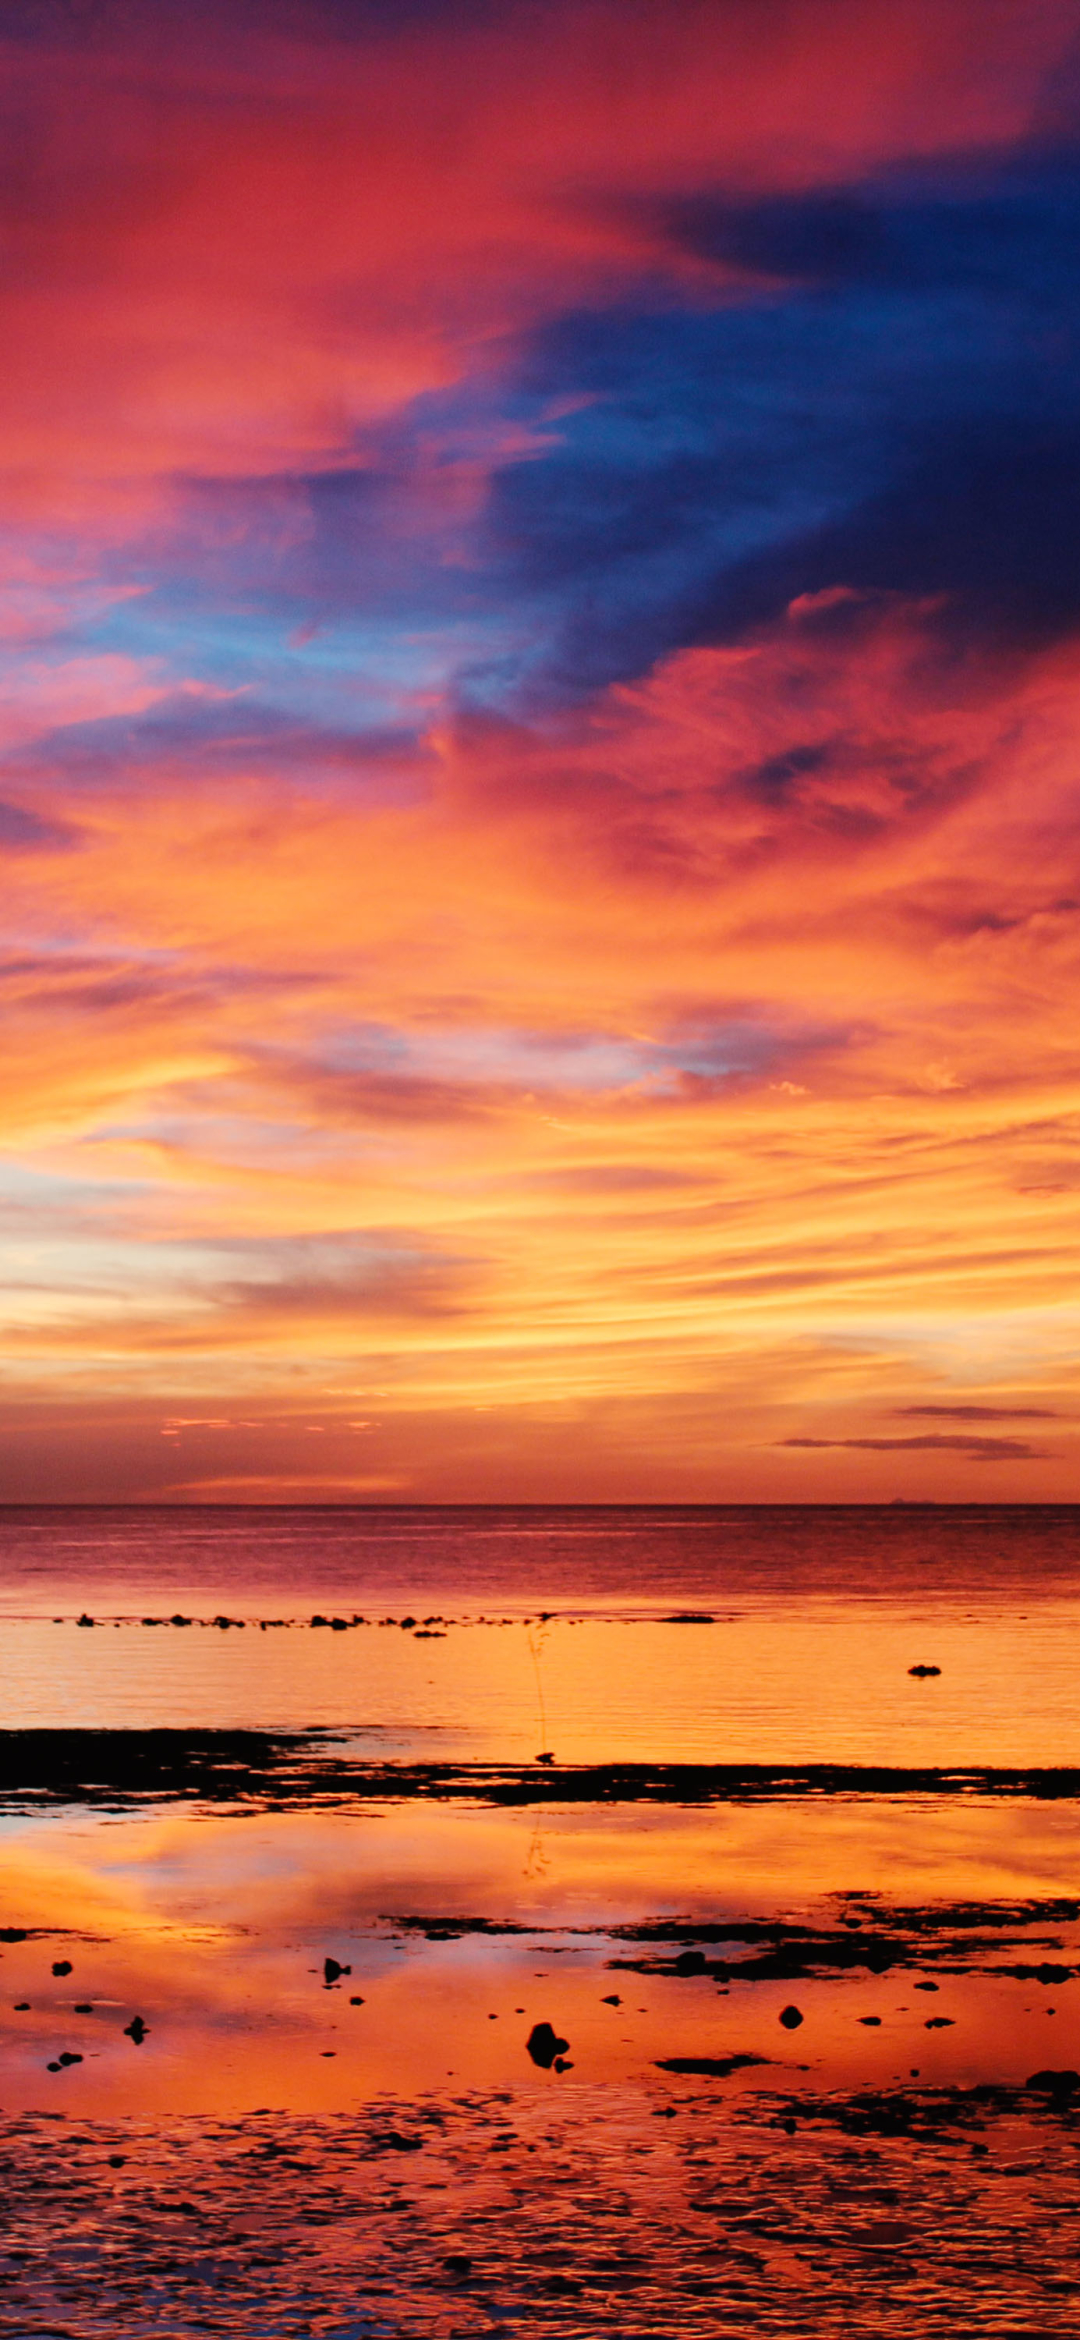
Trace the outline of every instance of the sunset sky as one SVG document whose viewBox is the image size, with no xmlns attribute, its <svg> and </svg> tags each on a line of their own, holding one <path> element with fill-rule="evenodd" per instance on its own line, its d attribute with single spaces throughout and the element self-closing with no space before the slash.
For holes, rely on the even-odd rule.
<svg viewBox="0 0 1080 2340">
<path fill-rule="evenodd" d="M 1080 0 L 130 0 L 7 0 L 0 39 L 0 661 L 5 1309 L 0 1500 L 1080 1500 L 1080 1015 Z"/>
</svg>

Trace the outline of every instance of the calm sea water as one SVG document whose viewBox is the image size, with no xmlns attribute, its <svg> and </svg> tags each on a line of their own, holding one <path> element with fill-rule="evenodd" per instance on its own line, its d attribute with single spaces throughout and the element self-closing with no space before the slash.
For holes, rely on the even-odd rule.
<svg viewBox="0 0 1080 2340">
<path fill-rule="evenodd" d="M 623 1760 L 1080 1763 L 1080 1510 L 1071 1508 L 875 1509 L 393 1509 L 46 1509 L 0 1513 L 1 1696 L 8 1725 L 334 1726 L 369 1735 L 373 1749 L 466 1759 L 529 1758 L 543 1745 L 568 1761 Z M 350 1620 L 348 1633 L 310 1627 L 313 1613 Z M 934 1678 L 912 1678 L 910 1666 L 938 1665 Z M 191 1617 L 188 1629 L 142 1620 Z"/>
</svg>

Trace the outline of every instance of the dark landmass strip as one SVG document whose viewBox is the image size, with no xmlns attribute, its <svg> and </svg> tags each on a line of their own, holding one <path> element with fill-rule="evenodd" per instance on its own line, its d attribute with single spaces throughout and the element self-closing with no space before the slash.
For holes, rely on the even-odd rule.
<svg viewBox="0 0 1080 2340">
<path fill-rule="evenodd" d="M 0 1809 L 25 1809 L 62 1801 L 109 1806 L 173 1799 L 262 1805 L 416 1799 L 467 1800 L 501 1806 L 634 1803 L 685 1804 L 895 1796 L 956 1796 L 1080 1800 L 1080 1768 L 1000 1767 L 908 1768 L 838 1764 L 787 1765 L 626 1762 L 575 1766 L 510 1763 L 399 1762 L 363 1759 L 351 1753 L 348 1733 L 326 1730 L 161 1730 L 0 1730 Z"/>
</svg>

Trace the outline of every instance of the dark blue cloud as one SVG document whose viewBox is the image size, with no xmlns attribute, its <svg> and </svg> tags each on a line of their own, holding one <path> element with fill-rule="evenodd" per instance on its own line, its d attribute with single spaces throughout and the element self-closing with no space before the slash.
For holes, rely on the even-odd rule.
<svg viewBox="0 0 1080 2340">
<path fill-rule="evenodd" d="M 59 823 L 39 816 L 29 809 L 16 804 L 0 801 L 0 854 L 9 853 L 71 850 L 78 842 L 78 832 L 65 823 Z"/>
<path fill-rule="evenodd" d="M 135 574 L 144 591 L 116 624 L 198 642 L 211 614 L 223 680 L 250 676 L 253 699 L 277 699 L 266 679 L 291 627 L 354 627 L 353 666 L 400 689 L 452 694 L 463 707 L 526 719 L 637 674 L 679 646 L 732 639 L 775 618 L 793 597 L 835 588 L 941 599 L 940 642 L 1023 652 L 1080 622 L 1080 150 L 1058 149 L 892 174 L 884 181 L 744 202 L 714 189 L 644 205 L 650 255 L 638 299 L 561 316 L 500 355 L 485 347 L 482 374 L 413 401 L 330 469 L 280 478 L 179 482 L 175 526 L 144 547 Z M 692 299 L 656 260 L 657 238 L 671 253 L 735 264 L 749 273 Z M 327 665 L 281 683 L 309 692 L 307 722 L 332 731 Z M 457 487 L 461 464 L 481 471 L 493 463 L 480 516 Z M 763 770 L 758 791 L 781 801 L 789 776 Z M 228 669 L 225 620 L 236 628 L 237 666 Z M 500 461 L 508 424 L 525 451 Z"/>
<path fill-rule="evenodd" d="M 487 519 L 489 559 L 507 585 L 546 618 L 532 672 L 495 667 L 474 679 L 480 693 L 573 694 L 634 672 L 681 643 L 730 638 L 773 617 L 793 595 L 840 586 L 948 597 L 947 628 L 1027 647 L 1080 620 L 1080 440 L 1074 391 L 1080 359 L 1080 157 L 1068 151 L 948 175 L 737 204 L 712 194 L 659 207 L 654 216 L 674 246 L 752 270 L 758 280 L 719 291 L 711 309 L 662 304 L 565 316 L 535 338 L 520 383 L 538 401 L 576 402 L 550 455 L 505 466 L 495 478 Z"/>
</svg>

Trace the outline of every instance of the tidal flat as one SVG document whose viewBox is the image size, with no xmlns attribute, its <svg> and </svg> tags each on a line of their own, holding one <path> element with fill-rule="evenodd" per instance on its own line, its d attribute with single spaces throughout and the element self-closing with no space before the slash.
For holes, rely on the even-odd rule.
<svg viewBox="0 0 1080 2340">
<path fill-rule="evenodd" d="M 334 2340 L 743 2332 L 1026 2336 L 1075 2330 L 1080 2189 L 1080 1732 L 1070 1524 L 1055 1514 L 1042 1541 L 997 1516 L 950 1529 L 958 1564 L 927 1592 L 926 1524 L 845 1520 L 785 1553 L 783 1521 L 618 1522 L 610 1540 L 553 1516 L 538 1570 L 536 1523 L 477 1523 L 483 1583 L 462 1583 L 463 1523 L 414 1523 L 404 1562 L 401 1520 L 278 1523 L 271 1583 L 255 1523 L 229 1525 L 233 1591 L 213 1580 L 207 1523 L 67 1522 L 65 1569 L 40 1581 L 41 1522 L 15 1534 L 4 1635 L 8 1727 L 0 1732 L 0 2153 L 4 2182 L 2 2340 L 212 2333 Z M 282 1597 L 306 1570 L 304 1605 Z"/>
</svg>

